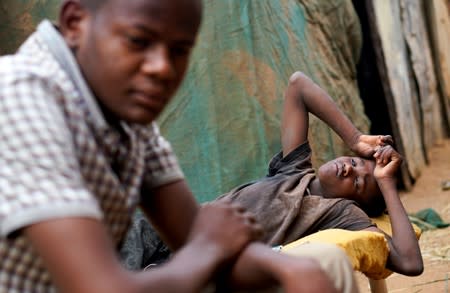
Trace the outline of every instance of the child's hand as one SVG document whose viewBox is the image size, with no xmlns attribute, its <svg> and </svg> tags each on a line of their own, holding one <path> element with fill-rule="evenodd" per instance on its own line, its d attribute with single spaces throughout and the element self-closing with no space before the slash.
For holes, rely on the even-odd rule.
<svg viewBox="0 0 450 293">
<path fill-rule="evenodd" d="M 351 148 L 357 155 L 368 158 L 372 156 L 375 152 L 378 147 L 383 146 L 389 145 L 393 145 L 393 141 L 392 136 L 388 135 L 368 135 L 360 134 L 356 139 Z"/>
<path fill-rule="evenodd" d="M 378 148 L 373 156 L 375 158 L 376 164 L 374 171 L 374 176 L 377 181 L 384 179 L 393 179 L 396 177 L 396 173 L 400 166 L 402 162 L 402 158 L 400 154 L 394 150 L 392 146 L 387 145 Z"/>
</svg>

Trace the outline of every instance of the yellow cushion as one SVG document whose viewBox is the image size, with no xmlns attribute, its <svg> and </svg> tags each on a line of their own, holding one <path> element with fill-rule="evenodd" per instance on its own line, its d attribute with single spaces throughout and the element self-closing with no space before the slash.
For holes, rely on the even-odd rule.
<svg viewBox="0 0 450 293">
<path fill-rule="evenodd" d="M 311 243 L 315 242 L 335 244 L 346 252 L 352 264 L 354 269 L 363 273 L 368 277 L 372 279 L 383 279 L 389 276 L 393 272 L 385 268 L 386 263 L 389 253 L 389 249 L 387 241 L 385 237 L 382 233 L 369 231 L 350 231 L 339 229 L 330 229 L 328 230 L 323 230 L 290 243 L 282 247 L 281 250 L 284 253 L 295 255 L 298 247 L 305 243 Z M 371 218 L 377 227 L 389 235 L 392 235 L 390 220 L 387 214 L 376 218 Z M 421 230 L 416 225 L 412 225 L 418 239 L 421 234 Z"/>
<path fill-rule="evenodd" d="M 295 255 L 297 250 L 302 244 L 318 242 L 323 243 L 332 243 L 343 249 L 349 257 L 354 269 L 360 271 L 370 278 L 375 279 L 383 279 L 390 275 L 392 272 L 386 269 L 385 266 L 389 251 L 386 239 L 382 233 L 367 231 L 350 231 L 339 229 L 331 229 L 318 232 L 288 244 L 282 247 L 281 251 L 288 254 Z"/>
</svg>

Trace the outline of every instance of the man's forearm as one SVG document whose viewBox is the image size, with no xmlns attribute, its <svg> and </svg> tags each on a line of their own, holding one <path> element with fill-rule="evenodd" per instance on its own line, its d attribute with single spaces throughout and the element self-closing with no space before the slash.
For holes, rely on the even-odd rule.
<svg viewBox="0 0 450 293">
<path fill-rule="evenodd" d="M 200 292 L 206 287 L 208 283 L 220 268 L 220 258 L 217 251 L 211 250 L 207 247 L 191 243 L 181 249 L 172 257 L 170 261 L 159 267 L 139 273 L 138 279 L 140 284 L 140 292 L 191 292 L 193 293 Z"/>
</svg>

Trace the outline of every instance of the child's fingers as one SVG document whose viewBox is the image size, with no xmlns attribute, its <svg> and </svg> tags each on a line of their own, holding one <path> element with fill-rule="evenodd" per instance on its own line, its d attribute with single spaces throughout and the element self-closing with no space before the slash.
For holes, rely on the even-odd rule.
<svg viewBox="0 0 450 293">
<path fill-rule="evenodd" d="M 385 147 L 381 146 L 379 146 L 380 147 L 377 147 L 375 152 L 374 154 L 374 158 L 378 161 L 376 162 L 381 162 L 382 160 L 383 155 L 385 152 Z"/>
<path fill-rule="evenodd" d="M 378 135 L 376 140 L 376 144 L 380 146 L 393 145 L 393 140 L 392 136 L 388 135 Z"/>
<path fill-rule="evenodd" d="M 384 135 L 386 136 L 381 136 L 381 145 L 393 145 L 393 139 L 391 135 Z"/>
<path fill-rule="evenodd" d="M 385 155 L 383 151 L 380 151 L 380 155 L 378 156 L 377 161 L 378 164 L 383 164 L 384 166 L 385 162 Z"/>
<path fill-rule="evenodd" d="M 373 155 L 373 156 L 375 159 L 379 157 L 381 148 L 382 147 L 378 145 L 378 146 L 375 147 L 374 150 L 375 151 Z"/>
<path fill-rule="evenodd" d="M 376 158 L 377 158 L 377 163 L 386 164 L 390 161 L 392 153 L 392 148 L 389 146 L 383 146 L 385 147 L 380 147 L 380 149 L 378 150 Z"/>
</svg>

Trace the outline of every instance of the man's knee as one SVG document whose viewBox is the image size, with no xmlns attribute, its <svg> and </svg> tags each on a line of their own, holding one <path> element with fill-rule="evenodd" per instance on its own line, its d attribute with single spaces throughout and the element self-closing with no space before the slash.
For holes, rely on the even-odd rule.
<svg viewBox="0 0 450 293">
<path fill-rule="evenodd" d="M 306 243 L 295 248 L 295 252 L 293 251 L 287 252 L 290 254 L 307 257 L 315 259 L 333 282 L 339 292 L 357 293 L 359 291 L 355 280 L 353 268 L 349 259 L 344 250 L 333 244 L 321 243 Z"/>
</svg>

